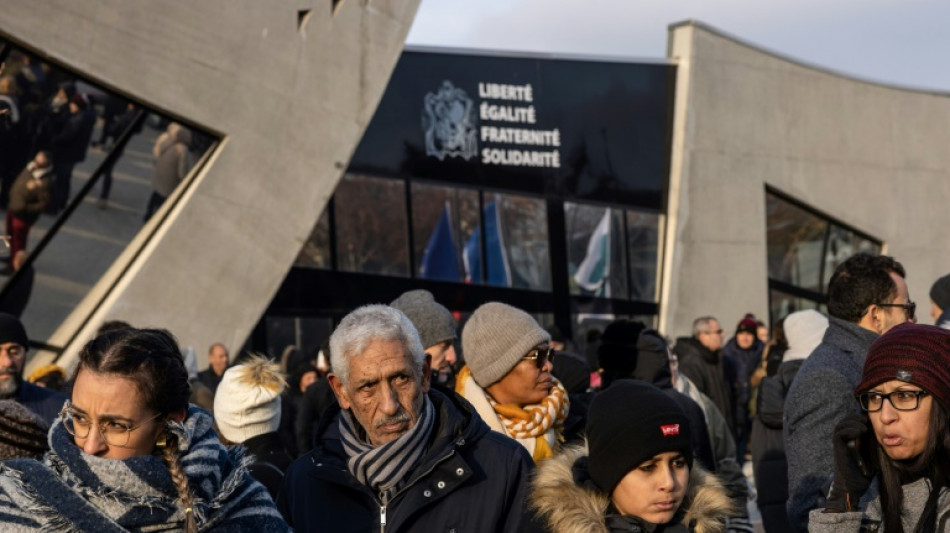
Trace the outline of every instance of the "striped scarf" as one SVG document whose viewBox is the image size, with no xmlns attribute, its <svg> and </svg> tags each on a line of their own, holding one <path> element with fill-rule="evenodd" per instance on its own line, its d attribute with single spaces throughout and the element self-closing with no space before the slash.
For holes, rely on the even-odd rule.
<svg viewBox="0 0 950 533">
<path fill-rule="evenodd" d="M 546 436 L 551 429 L 556 438 L 560 438 L 560 432 L 569 411 L 570 401 L 566 390 L 558 380 L 554 377 L 554 383 L 548 396 L 538 404 L 521 407 L 514 404 L 498 404 L 490 395 L 486 395 L 490 403 L 510 436 L 518 439 L 533 438 L 537 439 L 534 457 L 535 462 L 549 458 L 553 455 L 552 444 Z"/>
<path fill-rule="evenodd" d="M 359 424 L 348 410 L 341 411 L 339 426 L 344 449 L 348 458 L 347 463 L 349 471 L 360 483 L 380 493 L 383 505 L 387 505 L 390 498 L 407 480 L 407 476 L 424 455 L 435 420 L 434 408 L 427 395 L 423 393 L 423 406 L 421 415 L 414 426 L 398 438 L 377 448 L 358 436 Z"/>
</svg>

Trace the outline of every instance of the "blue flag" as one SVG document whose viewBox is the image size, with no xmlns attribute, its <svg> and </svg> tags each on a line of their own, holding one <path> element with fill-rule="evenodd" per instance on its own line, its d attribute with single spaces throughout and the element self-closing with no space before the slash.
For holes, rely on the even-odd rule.
<svg viewBox="0 0 950 533">
<path fill-rule="evenodd" d="M 484 282 L 490 285 L 503 286 L 507 287 L 511 286 L 510 268 L 501 232 L 500 216 L 495 200 L 485 205 L 483 215 L 485 232 L 487 276 L 483 276 L 481 258 L 481 227 L 477 227 L 466 243 L 463 257 L 467 274 L 466 281 L 473 283 L 479 283 Z"/>
<path fill-rule="evenodd" d="M 447 201 L 441 215 L 430 237 L 423 255 L 420 267 L 420 278 L 450 281 L 460 281 L 461 277 L 457 255 L 457 248 L 453 236 L 451 224 L 450 207 Z"/>
</svg>

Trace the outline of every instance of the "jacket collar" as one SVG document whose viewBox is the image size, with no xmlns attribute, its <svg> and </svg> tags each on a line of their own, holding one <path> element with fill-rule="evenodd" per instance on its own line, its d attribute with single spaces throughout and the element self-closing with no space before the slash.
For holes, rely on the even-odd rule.
<svg viewBox="0 0 950 533">
<path fill-rule="evenodd" d="M 878 333 L 866 329 L 855 323 L 846 321 L 835 317 L 829 317 L 829 327 L 823 338 L 822 343 L 831 345 L 844 352 L 850 354 L 859 365 L 863 366 L 866 354 L 872 343 L 879 337 Z"/>
<path fill-rule="evenodd" d="M 541 465 L 532 483 L 530 505 L 545 521 L 550 530 L 559 533 L 607 533 L 606 519 L 610 505 L 608 496 L 588 484 L 578 484 L 575 480 L 574 464 L 588 454 L 587 445 L 567 447 L 562 453 Z M 722 530 L 725 517 L 733 512 L 732 504 L 719 480 L 695 464 L 690 472 L 689 487 L 687 497 L 679 514 L 682 524 L 695 533 L 708 533 Z"/>
</svg>

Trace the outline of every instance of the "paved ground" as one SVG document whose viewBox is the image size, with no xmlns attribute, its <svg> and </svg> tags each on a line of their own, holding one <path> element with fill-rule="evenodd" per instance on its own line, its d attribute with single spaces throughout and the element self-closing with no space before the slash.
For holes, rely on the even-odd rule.
<svg viewBox="0 0 950 533">
<path fill-rule="evenodd" d="M 153 164 L 151 149 L 158 132 L 147 125 L 140 134 L 131 139 L 122 157 L 116 164 L 110 198 L 105 210 L 97 206 L 101 183 L 94 187 L 36 260 L 34 267 L 36 274 L 32 294 L 22 319 L 32 339 L 46 340 L 88 292 L 142 227 L 142 216 L 151 191 L 150 180 Z M 105 152 L 90 148 L 86 160 L 75 168 L 70 193 L 76 196 L 105 157 Z M 30 232 L 27 250 L 33 251 L 56 219 L 44 214 Z M 99 131 L 98 126 L 92 139 L 98 139 Z"/>
</svg>

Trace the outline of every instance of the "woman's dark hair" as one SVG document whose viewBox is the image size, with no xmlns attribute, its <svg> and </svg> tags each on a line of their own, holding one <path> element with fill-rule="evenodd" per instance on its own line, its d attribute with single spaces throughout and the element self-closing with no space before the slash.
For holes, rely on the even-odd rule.
<svg viewBox="0 0 950 533">
<path fill-rule="evenodd" d="M 147 408 L 161 415 L 162 422 L 169 423 L 171 414 L 187 410 L 191 392 L 182 354 L 175 338 L 168 331 L 156 329 L 132 329 L 110 331 L 97 337 L 85 345 L 79 356 L 79 364 L 76 374 L 83 370 L 101 374 L 109 374 L 119 376 L 133 382 L 142 396 Z M 180 462 L 178 436 L 164 428 L 156 447 L 160 449 L 172 479 L 178 491 L 181 504 L 185 510 L 185 530 L 189 533 L 197 531 L 193 510 L 193 497 L 183 468 Z"/>
<path fill-rule="evenodd" d="M 914 532 L 919 533 L 936 531 L 937 502 L 942 487 L 947 485 L 950 472 L 950 425 L 948 425 L 948 412 L 940 402 L 934 399 L 931 404 L 931 410 L 928 424 L 929 430 L 924 450 L 918 457 L 904 461 L 891 460 L 873 438 L 872 440 L 881 474 L 881 503 L 884 522 L 883 530 L 889 533 L 904 533 L 901 517 L 903 504 L 903 492 L 902 485 L 921 477 L 926 477 L 931 483 L 931 491 Z"/>
</svg>

